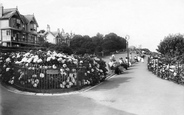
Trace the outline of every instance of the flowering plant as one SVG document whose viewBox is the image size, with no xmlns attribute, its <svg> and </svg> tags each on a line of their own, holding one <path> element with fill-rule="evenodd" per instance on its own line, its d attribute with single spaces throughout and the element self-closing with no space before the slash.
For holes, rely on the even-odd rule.
<svg viewBox="0 0 184 115">
<path fill-rule="evenodd" d="M 20 52 L 14 53 L 1 53 L 0 57 L 0 61 L 2 68 L 1 70 L 0 68 L 0 76 L 3 82 L 13 85 L 18 85 L 25 88 L 49 89 L 62 88 L 69 88 L 77 86 L 79 81 L 82 85 L 91 85 L 99 82 L 105 79 L 107 70 L 106 65 L 104 61 L 97 58 L 86 57 L 82 57 L 75 55 L 67 55 L 63 53 L 58 53 L 54 51 L 43 51 L 39 50 L 39 51 Z M 83 73 L 81 74 L 78 73 Z"/>
</svg>

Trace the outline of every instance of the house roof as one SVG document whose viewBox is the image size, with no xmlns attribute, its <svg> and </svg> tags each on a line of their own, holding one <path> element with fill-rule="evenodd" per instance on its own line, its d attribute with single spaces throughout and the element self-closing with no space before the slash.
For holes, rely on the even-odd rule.
<svg viewBox="0 0 184 115">
<path fill-rule="evenodd" d="M 64 37 L 60 34 L 62 33 L 59 33 L 56 31 L 52 32 L 46 32 L 45 31 L 44 36 L 47 36 L 49 34 L 53 35 L 56 39 L 56 37 L 62 38 Z"/>
<path fill-rule="evenodd" d="M 4 8 L 2 17 L 0 17 L 0 19 L 6 19 L 11 17 L 17 10 L 17 8 L 11 8 L 9 9 L 5 9 Z"/>
<path fill-rule="evenodd" d="M 29 22 L 34 21 L 38 27 L 38 24 L 34 16 L 35 15 L 24 15 L 25 17 Z"/>
<path fill-rule="evenodd" d="M 3 14 L 1 18 L 0 16 L 0 19 L 6 19 L 11 18 L 17 11 L 18 15 L 20 15 L 21 20 L 25 23 L 30 23 L 28 22 L 34 21 L 38 28 L 38 24 L 34 16 L 35 15 L 22 15 L 19 13 L 17 8 L 10 8 L 8 9 L 3 9 Z"/>
<path fill-rule="evenodd" d="M 24 23 L 28 24 L 26 23 L 29 23 L 28 19 L 23 15 L 20 15 L 22 19 L 24 22 Z"/>
</svg>

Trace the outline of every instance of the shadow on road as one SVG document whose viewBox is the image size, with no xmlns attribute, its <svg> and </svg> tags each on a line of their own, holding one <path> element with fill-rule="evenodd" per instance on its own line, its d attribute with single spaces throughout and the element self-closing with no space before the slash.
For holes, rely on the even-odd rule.
<svg viewBox="0 0 184 115">
<path fill-rule="evenodd" d="M 121 75 L 117 75 L 112 78 L 106 81 L 99 87 L 92 89 L 94 90 L 98 89 L 99 90 L 108 90 L 116 88 L 118 88 L 120 85 L 121 84 L 128 82 L 129 82 L 129 80 L 133 77 L 124 77 L 123 75 L 119 76 Z"/>
</svg>

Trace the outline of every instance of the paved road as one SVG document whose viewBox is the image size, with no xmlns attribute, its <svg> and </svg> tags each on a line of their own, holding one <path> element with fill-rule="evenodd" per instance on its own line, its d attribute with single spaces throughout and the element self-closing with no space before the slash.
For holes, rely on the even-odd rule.
<svg viewBox="0 0 184 115">
<path fill-rule="evenodd" d="M 172 82 L 160 79 L 147 70 L 146 63 L 142 63 L 140 62 L 131 68 L 131 70 L 127 71 L 127 73 L 120 75 L 118 75 L 114 77 L 107 82 L 106 82 L 102 85 L 88 92 L 82 94 L 85 95 L 83 96 L 89 97 L 95 100 L 99 103 L 119 110 L 125 110 L 129 112 L 133 113 L 137 115 L 184 115 L 184 86 L 178 85 Z"/>
<path fill-rule="evenodd" d="M 69 95 L 57 96 L 34 96 L 18 94 L 13 93 L 8 91 L 2 87 L 0 91 L 1 95 L 0 101 L 1 105 L 1 115 L 62 115 L 109 115 L 184 115 L 184 87 L 158 78 L 148 71 L 146 69 L 146 63 L 136 63 L 131 69 L 120 75 L 116 75 L 107 81 L 92 89 L 81 93 L 74 93 Z M 116 57 L 118 58 L 124 56 L 124 55 L 117 54 Z M 108 60 L 109 56 L 105 59 Z"/>
</svg>

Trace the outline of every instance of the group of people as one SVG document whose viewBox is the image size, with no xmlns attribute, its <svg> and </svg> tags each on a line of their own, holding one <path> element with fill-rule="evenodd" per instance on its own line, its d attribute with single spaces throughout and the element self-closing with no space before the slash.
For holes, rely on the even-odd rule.
<svg viewBox="0 0 184 115">
<path fill-rule="evenodd" d="M 120 74 L 124 72 L 125 70 L 129 70 L 127 69 L 131 66 L 131 62 L 129 60 L 128 62 L 128 58 L 127 56 L 124 60 L 121 56 L 121 58 L 118 59 L 120 60 L 116 60 L 115 57 L 115 55 L 113 54 L 110 58 L 110 60 L 108 64 L 108 66 L 109 70 L 114 72 L 116 74 Z"/>
<path fill-rule="evenodd" d="M 122 58 L 122 57 L 118 59 L 120 60 L 116 60 L 115 56 L 113 53 L 112 56 L 111 55 L 110 60 L 108 64 L 108 66 L 109 70 L 115 73 L 116 74 L 120 74 L 124 72 L 125 70 L 129 70 L 128 69 L 132 64 L 132 63 L 136 62 L 140 62 L 144 63 L 144 60 L 145 56 L 146 55 L 142 54 L 139 55 L 133 57 L 135 58 L 132 58 L 132 55 L 131 52 L 129 57 Z"/>
</svg>

